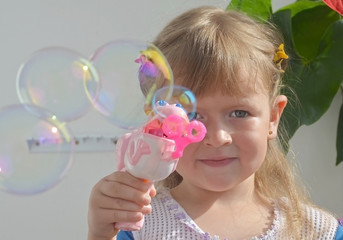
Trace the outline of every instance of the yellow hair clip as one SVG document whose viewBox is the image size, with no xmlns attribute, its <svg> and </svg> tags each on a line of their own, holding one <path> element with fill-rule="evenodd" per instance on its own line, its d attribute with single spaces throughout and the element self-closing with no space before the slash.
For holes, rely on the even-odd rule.
<svg viewBox="0 0 343 240">
<path fill-rule="evenodd" d="M 274 60 L 274 62 L 281 72 L 284 72 L 281 65 L 283 60 L 286 59 L 288 59 L 288 55 L 285 53 L 284 49 L 284 45 L 285 44 L 281 43 L 278 48 L 278 49 L 275 54 L 274 57 L 273 62 Z"/>
</svg>

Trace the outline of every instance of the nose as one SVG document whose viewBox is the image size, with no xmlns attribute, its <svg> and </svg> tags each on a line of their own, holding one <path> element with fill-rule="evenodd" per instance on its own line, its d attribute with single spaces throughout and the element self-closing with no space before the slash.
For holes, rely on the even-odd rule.
<svg viewBox="0 0 343 240">
<path fill-rule="evenodd" d="M 218 127 L 214 127 L 206 126 L 207 130 L 207 133 L 203 141 L 203 143 L 207 146 L 211 146 L 217 148 L 226 145 L 230 145 L 232 142 L 232 136 L 229 130 L 222 128 Z"/>
</svg>

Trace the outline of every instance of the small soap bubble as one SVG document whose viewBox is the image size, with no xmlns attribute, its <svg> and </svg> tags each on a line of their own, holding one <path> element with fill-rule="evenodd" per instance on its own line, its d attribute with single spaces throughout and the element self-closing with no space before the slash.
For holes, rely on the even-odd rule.
<svg viewBox="0 0 343 240">
<path fill-rule="evenodd" d="M 92 101 L 96 110 L 110 122 L 119 127 L 125 129 L 134 129 L 143 124 L 146 120 L 147 116 L 152 110 L 151 100 L 157 89 L 163 86 L 166 88 L 166 97 L 170 97 L 171 92 L 173 85 L 173 76 L 169 65 L 166 59 L 159 49 L 152 44 L 136 40 L 114 40 L 100 47 L 95 51 L 90 60 L 93 65 L 97 70 L 100 79 L 101 85 L 98 98 Z M 92 89 L 88 89 L 89 95 L 94 95 Z"/>
<path fill-rule="evenodd" d="M 169 89 L 165 87 L 158 89 L 155 93 L 152 99 L 153 106 L 153 110 L 155 114 L 159 114 L 163 117 L 165 117 L 158 109 L 158 105 L 160 105 L 160 102 L 167 101 L 169 105 L 170 104 L 176 104 L 184 109 L 187 114 L 189 119 L 191 120 L 195 117 L 196 113 L 196 98 L 194 94 L 191 90 L 187 88 L 182 86 L 174 85 L 171 94 Z"/>
<path fill-rule="evenodd" d="M 61 121 L 73 121 L 83 116 L 87 113 L 91 106 L 89 98 L 93 99 L 97 97 L 99 86 L 99 80 L 96 71 L 87 59 L 74 51 L 63 47 L 49 47 L 40 50 L 31 55 L 27 61 L 20 66 L 17 76 L 17 94 L 21 103 L 25 104 L 36 105 L 46 109 L 56 114 Z M 92 95 L 87 95 L 86 88 L 91 90 Z"/>
<path fill-rule="evenodd" d="M 42 192 L 51 188 L 61 180 L 68 171 L 72 163 L 74 145 L 72 135 L 65 122 L 59 121 L 57 117 L 44 109 L 34 105 L 10 105 L 0 109 L 0 189 L 10 193 L 22 195 L 30 195 Z"/>
</svg>

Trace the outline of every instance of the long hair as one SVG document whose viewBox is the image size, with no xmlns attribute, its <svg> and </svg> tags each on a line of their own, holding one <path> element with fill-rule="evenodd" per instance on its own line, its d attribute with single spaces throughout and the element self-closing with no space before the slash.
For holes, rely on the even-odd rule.
<svg viewBox="0 0 343 240">
<path fill-rule="evenodd" d="M 154 43 L 165 55 L 172 69 L 176 83 L 189 88 L 198 96 L 210 94 L 219 89 L 225 94 L 236 94 L 245 91 L 242 86 L 239 72 L 243 69 L 248 73 L 249 80 L 252 87 L 261 86 L 268 91 L 271 105 L 283 87 L 282 82 L 282 72 L 273 61 L 274 55 L 282 41 L 282 36 L 272 24 L 258 21 L 242 13 L 234 11 L 228 11 L 214 7 L 200 7 L 189 11 L 172 20 L 160 33 L 155 40 Z M 290 163 L 281 145 L 283 139 L 282 134 L 282 126 L 280 126 L 277 138 L 269 141 L 265 161 L 255 175 L 255 183 L 257 194 L 264 199 L 271 199 L 286 213 L 287 235 L 297 239 L 301 238 L 302 225 L 307 222 L 303 213 L 302 204 L 310 204 L 306 192 L 299 182 L 294 171 L 295 165 Z M 162 185 L 171 188 L 176 187 L 182 180 L 182 176 L 175 172 L 162 182 Z"/>
</svg>

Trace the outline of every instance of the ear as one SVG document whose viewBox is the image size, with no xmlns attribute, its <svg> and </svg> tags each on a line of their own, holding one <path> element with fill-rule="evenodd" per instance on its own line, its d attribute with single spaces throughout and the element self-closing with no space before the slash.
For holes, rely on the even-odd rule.
<svg viewBox="0 0 343 240">
<path fill-rule="evenodd" d="M 277 96 L 273 104 L 271 109 L 269 127 L 268 140 L 274 139 L 277 135 L 277 132 L 280 119 L 284 109 L 286 107 L 287 103 L 287 97 L 284 95 L 280 95 L 278 96 Z"/>
</svg>

